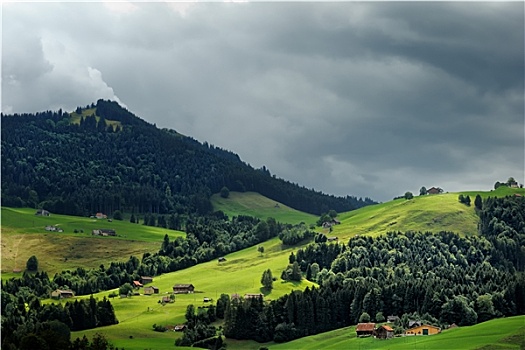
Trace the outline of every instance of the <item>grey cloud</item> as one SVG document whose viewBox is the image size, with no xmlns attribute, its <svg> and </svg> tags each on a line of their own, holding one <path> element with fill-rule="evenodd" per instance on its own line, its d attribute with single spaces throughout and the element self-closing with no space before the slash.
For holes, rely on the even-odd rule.
<svg viewBox="0 0 525 350">
<path fill-rule="evenodd" d="M 147 120 L 233 151 L 255 167 L 265 165 L 277 176 L 333 194 L 367 196 L 380 200 L 387 200 L 408 190 L 417 191 L 420 186 L 441 186 L 446 190 L 489 189 L 495 181 L 512 176 L 523 180 L 524 44 L 522 3 L 335 3 L 188 3 L 183 12 L 178 4 L 154 3 L 133 3 L 132 8 L 109 8 L 102 4 L 75 4 L 59 3 L 39 4 L 36 11 L 24 4 L 11 4 L 4 9 L 4 42 L 17 39 L 22 49 L 4 50 L 3 55 L 4 67 L 10 62 L 20 62 L 27 66 L 27 83 L 17 87 L 6 84 L 7 75 L 23 65 L 3 70 L 3 104 L 16 112 L 48 109 L 61 103 L 70 108 L 92 102 L 99 98 L 120 98 L 130 110 Z M 22 51 L 35 52 L 34 65 L 23 61 Z M 17 25 L 26 28 L 26 37 L 16 38 Z"/>
</svg>

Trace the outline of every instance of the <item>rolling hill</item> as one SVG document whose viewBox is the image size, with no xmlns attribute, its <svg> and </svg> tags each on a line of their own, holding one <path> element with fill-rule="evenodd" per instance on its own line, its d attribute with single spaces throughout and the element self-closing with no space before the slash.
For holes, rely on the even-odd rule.
<svg viewBox="0 0 525 350">
<path fill-rule="evenodd" d="M 218 194 L 213 195 L 211 199 L 214 210 L 220 210 L 230 217 L 241 215 L 246 215 L 264 219 L 272 217 L 279 222 L 297 224 L 301 222 L 308 224 L 314 224 L 318 218 L 317 216 L 299 211 L 254 192 L 230 192 L 229 198 L 223 198 Z"/>
<path fill-rule="evenodd" d="M 343 212 L 374 203 L 371 199 L 359 199 L 351 196 L 337 197 L 306 188 L 277 177 L 264 167 L 256 169 L 247 164 L 236 154 L 183 135 L 171 129 L 160 129 L 136 116 L 115 102 L 100 100 L 90 105 L 70 113 L 48 111 L 34 114 L 1 115 L 2 172 L 1 185 L 2 205 L 12 207 L 40 207 L 59 214 L 88 216 L 99 211 L 110 215 L 117 210 L 126 213 L 187 214 L 207 214 L 211 209 L 210 196 L 225 187 L 238 192 L 253 191 L 298 210 L 318 215 L 331 209 Z"/>
</svg>

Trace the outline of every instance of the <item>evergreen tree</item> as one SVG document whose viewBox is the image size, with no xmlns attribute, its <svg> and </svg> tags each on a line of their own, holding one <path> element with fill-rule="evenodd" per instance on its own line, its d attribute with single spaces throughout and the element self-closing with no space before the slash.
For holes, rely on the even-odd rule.
<svg viewBox="0 0 525 350">
<path fill-rule="evenodd" d="M 261 280 L 261 285 L 262 283 L 263 287 L 269 290 L 273 289 L 273 277 L 270 269 L 268 269 L 263 272 Z"/>
<path fill-rule="evenodd" d="M 37 271 L 38 269 L 38 260 L 36 256 L 34 255 L 33 255 L 27 260 L 26 265 L 26 269 L 29 271 Z"/>
</svg>

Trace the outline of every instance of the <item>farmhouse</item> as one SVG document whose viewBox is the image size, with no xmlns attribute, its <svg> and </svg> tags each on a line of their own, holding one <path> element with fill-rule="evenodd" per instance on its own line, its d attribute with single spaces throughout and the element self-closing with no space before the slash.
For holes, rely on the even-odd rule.
<svg viewBox="0 0 525 350">
<path fill-rule="evenodd" d="M 62 290 L 58 289 L 52 292 L 51 293 L 51 298 L 58 299 L 66 298 L 70 298 L 74 297 L 74 295 L 73 291 L 69 290 Z"/>
<path fill-rule="evenodd" d="M 426 193 L 431 194 L 439 194 L 443 192 L 443 189 L 434 187 L 432 187 L 426 191 L 428 192 Z"/>
<path fill-rule="evenodd" d="M 144 287 L 144 294 L 146 295 L 159 294 L 159 288 L 158 288 L 154 286 L 147 286 L 149 287 Z"/>
<path fill-rule="evenodd" d="M 389 326 L 387 325 L 383 325 L 376 329 L 375 334 L 377 338 L 382 339 L 389 339 L 393 337 L 394 335 L 394 330 Z"/>
<path fill-rule="evenodd" d="M 246 300 L 251 299 L 255 299 L 259 298 L 263 299 L 263 294 L 259 293 L 248 293 L 244 295 L 244 299 Z"/>
<path fill-rule="evenodd" d="M 98 219 L 107 219 L 107 215 L 99 212 L 100 213 L 96 213 L 95 218 Z"/>
<path fill-rule="evenodd" d="M 374 333 L 375 327 L 375 323 L 358 323 L 356 330 L 357 336 L 369 335 L 373 335 Z"/>
<path fill-rule="evenodd" d="M 176 294 L 184 294 L 193 293 L 195 288 L 194 288 L 193 284 L 177 284 L 173 286 L 173 292 Z"/>
<path fill-rule="evenodd" d="M 187 327 L 183 324 L 179 325 L 176 325 L 174 328 L 175 333 L 176 332 L 180 332 L 185 331 L 183 330 Z"/>
<path fill-rule="evenodd" d="M 153 282 L 153 278 L 148 276 L 141 276 L 141 283 L 144 284 L 152 283 Z"/>
<path fill-rule="evenodd" d="M 390 315 L 391 316 L 387 316 L 387 322 L 389 323 L 393 323 L 399 320 L 399 317 L 398 316 Z"/>
<path fill-rule="evenodd" d="M 432 335 L 437 334 L 441 332 L 441 328 L 434 326 L 426 324 L 422 324 L 408 329 L 405 333 L 405 335 Z"/>
<path fill-rule="evenodd" d="M 45 227 L 46 232 L 47 231 L 54 232 L 63 232 L 63 229 L 57 226 L 53 226 L 49 225 Z"/>
<path fill-rule="evenodd" d="M 44 216 L 48 217 L 50 216 L 50 212 L 46 210 L 42 209 L 38 209 L 35 213 L 35 215 L 40 216 Z"/>
<path fill-rule="evenodd" d="M 107 236 L 116 236 L 116 231 L 112 229 L 94 229 L 96 230 L 92 230 L 92 235 Z"/>
</svg>

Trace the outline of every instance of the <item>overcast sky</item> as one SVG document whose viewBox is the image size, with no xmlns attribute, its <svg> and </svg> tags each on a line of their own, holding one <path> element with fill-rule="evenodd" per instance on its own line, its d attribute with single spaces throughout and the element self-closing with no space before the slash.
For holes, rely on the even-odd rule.
<svg viewBox="0 0 525 350">
<path fill-rule="evenodd" d="M 496 181 L 505 181 L 511 176 L 524 183 L 524 3 L 382 2 L 145 3 L 2 3 L 2 112 L 8 113 L 63 109 L 69 111 L 102 98 L 116 100 L 147 121 L 232 151 L 254 167 L 266 166 L 274 175 L 329 194 L 361 196 L 384 202 L 409 190 L 418 195 L 420 187 L 441 186 L 445 191 L 490 190 Z"/>
</svg>

